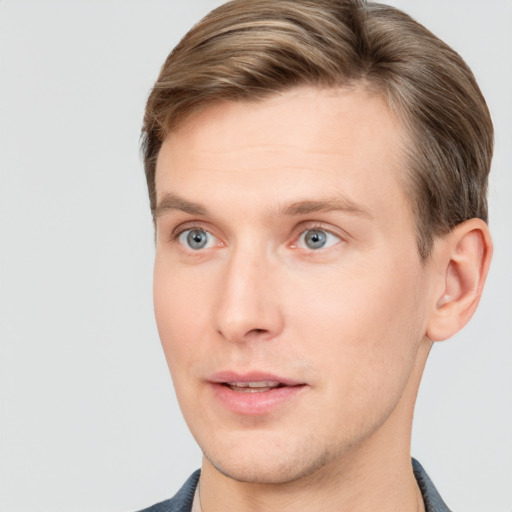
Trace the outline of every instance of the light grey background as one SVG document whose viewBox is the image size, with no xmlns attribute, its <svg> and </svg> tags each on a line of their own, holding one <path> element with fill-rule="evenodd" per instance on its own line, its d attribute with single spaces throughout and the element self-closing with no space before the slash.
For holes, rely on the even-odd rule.
<svg viewBox="0 0 512 512">
<path fill-rule="evenodd" d="M 2 0 L 0 12 L 0 512 L 130 512 L 171 496 L 200 461 L 200 454 L 181 419 L 153 321 L 151 295 L 153 246 L 151 224 L 138 142 L 145 98 L 167 53 L 190 26 L 219 1 L 209 0 L 179 1 L 163 0 L 55 1 Z M 464 0 L 398 1 L 392 2 L 412 14 L 461 53 L 473 69 L 489 102 L 496 128 L 496 151 L 490 188 L 491 222 L 496 251 L 485 295 L 473 322 L 455 339 L 435 346 L 426 372 L 416 412 L 413 452 L 423 463 L 451 508 L 467 512 L 510 512 L 512 508 L 512 370 L 512 245 L 511 238 L 512 195 L 512 2 L 508 0 Z"/>
</svg>

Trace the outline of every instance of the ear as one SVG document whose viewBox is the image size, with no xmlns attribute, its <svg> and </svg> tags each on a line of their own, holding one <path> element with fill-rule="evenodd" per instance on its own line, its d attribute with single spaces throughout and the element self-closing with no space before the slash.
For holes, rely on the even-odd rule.
<svg viewBox="0 0 512 512">
<path fill-rule="evenodd" d="M 442 341 L 452 336 L 465 326 L 475 311 L 479 302 L 487 275 L 492 255 L 492 243 L 488 226 L 484 221 L 474 218 L 457 225 L 447 236 L 439 239 L 436 243 L 432 257 L 436 259 L 435 266 L 439 273 L 439 285 L 433 298 L 432 311 L 429 319 L 426 335 L 433 341 Z"/>
</svg>

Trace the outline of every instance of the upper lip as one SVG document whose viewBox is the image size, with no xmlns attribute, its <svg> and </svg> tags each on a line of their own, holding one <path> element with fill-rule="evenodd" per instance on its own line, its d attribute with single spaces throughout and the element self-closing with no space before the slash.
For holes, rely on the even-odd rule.
<svg viewBox="0 0 512 512">
<path fill-rule="evenodd" d="M 252 383 L 267 383 L 275 385 L 290 386 L 304 385 L 305 383 L 297 380 L 265 372 L 257 371 L 253 371 L 242 373 L 231 371 L 223 371 L 212 374 L 207 380 L 212 383 L 247 386 Z"/>
</svg>

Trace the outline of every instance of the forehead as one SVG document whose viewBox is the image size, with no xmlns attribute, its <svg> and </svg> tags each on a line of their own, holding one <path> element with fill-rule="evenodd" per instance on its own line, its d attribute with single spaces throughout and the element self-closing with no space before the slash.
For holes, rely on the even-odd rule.
<svg viewBox="0 0 512 512">
<path fill-rule="evenodd" d="M 274 94 L 262 100 L 244 101 L 220 100 L 202 106 L 187 116 L 173 129 L 164 142 L 164 146 L 171 144 L 173 140 L 180 139 L 180 145 L 186 138 L 191 146 L 199 141 L 204 148 L 209 139 L 213 148 L 219 150 L 219 137 L 226 134 L 231 138 L 225 142 L 232 146 L 232 128 L 237 130 L 237 145 L 244 146 L 256 145 L 260 142 L 266 145 L 270 126 L 276 132 L 280 132 L 280 138 L 293 144 L 307 133 L 312 144 L 307 148 L 322 149 L 313 145 L 323 142 L 314 136 L 321 127 L 331 130 L 332 137 L 323 140 L 324 146 L 328 149 L 333 140 L 342 138 L 346 132 L 343 128 L 347 122 L 356 128 L 360 137 L 373 136 L 375 142 L 398 142 L 405 134 L 397 115 L 390 109 L 382 94 L 377 89 L 361 86 L 326 88 L 303 86 L 286 90 L 284 93 Z M 380 130 L 386 128 L 385 132 Z"/>
<path fill-rule="evenodd" d="M 385 208 L 390 200 L 405 199 L 400 184 L 403 174 L 403 151 L 405 134 L 399 121 L 382 98 L 361 88 L 349 89 L 324 89 L 303 87 L 257 102 L 227 102 L 217 103 L 191 115 L 178 129 L 170 134 L 164 142 L 157 160 L 156 179 L 157 203 L 165 194 L 178 192 L 187 198 L 209 201 L 228 200 L 237 194 L 243 194 L 247 208 L 254 200 L 254 205 L 263 203 L 262 192 L 267 201 L 305 199 L 341 193 L 371 208 Z"/>
</svg>

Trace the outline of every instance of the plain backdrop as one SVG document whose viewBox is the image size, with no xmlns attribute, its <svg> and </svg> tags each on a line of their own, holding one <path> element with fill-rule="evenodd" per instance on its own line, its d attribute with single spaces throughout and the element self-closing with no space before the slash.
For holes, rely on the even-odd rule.
<svg viewBox="0 0 512 512">
<path fill-rule="evenodd" d="M 191 25 L 220 2 L 211 0 L 159 0 L 55 1 L 1 0 L 0 5 L 0 512 L 130 512 L 172 496 L 200 461 L 200 454 L 185 426 L 176 403 L 153 319 L 151 290 L 153 237 L 144 177 L 138 149 L 141 120 L 146 97 L 167 54 Z M 491 228 L 495 243 L 495 257 L 480 308 L 468 327 L 453 339 L 436 345 L 429 361 L 417 404 L 412 453 L 422 462 L 448 504 L 458 512 L 510 512 L 512 508 L 512 269 L 512 176 L 512 2 L 508 0 L 398 0 L 391 3 L 404 9 L 459 51 L 474 70 L 492 112 L 496 130 L 496 149 L 490 185 Z"/>
</svg>

